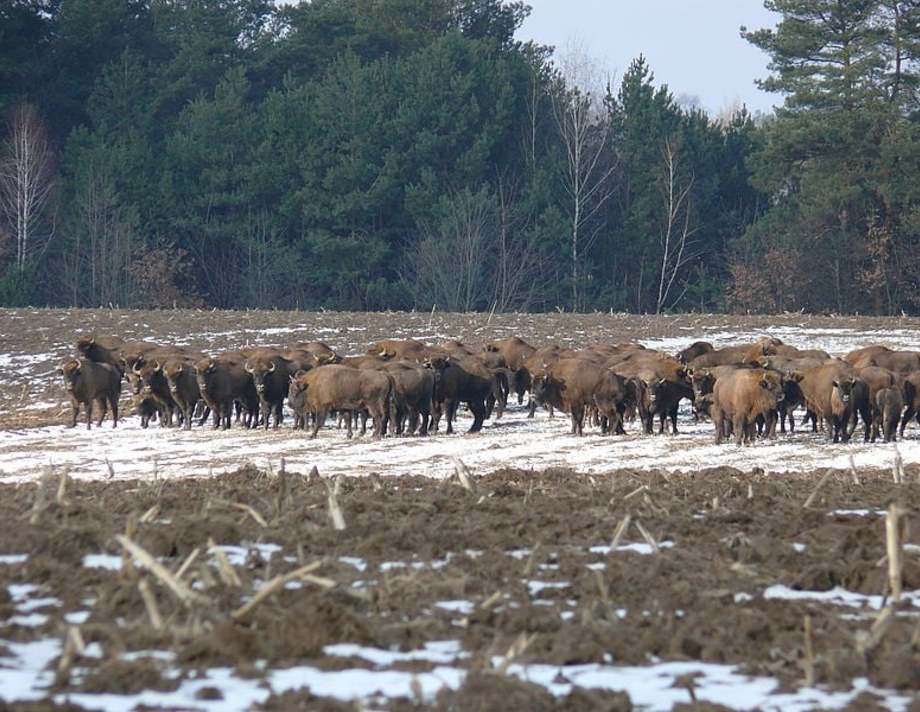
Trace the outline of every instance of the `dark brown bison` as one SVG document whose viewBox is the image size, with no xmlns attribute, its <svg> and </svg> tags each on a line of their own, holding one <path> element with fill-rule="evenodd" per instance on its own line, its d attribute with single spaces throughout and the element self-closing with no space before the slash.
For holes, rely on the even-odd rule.
<svg viewBox="0 0 920 712">
<path fill-rule="evenodd" d="M 495 374 L 475 358 L 457 359 L 441 356 L 436 356 L 426 359 L 425 365 L 437 371 L 439 375 L 435 393 L 435 406 L 434 429 L 438 429 L 439 421 L 442 414 L 446 416 L 447 421 L 446 434 L 453 434 L 453 424 L 459 404 L 465 403 L 473 415 L 474 421 L 468 433 L 475 433 L 480 431 L 488 414 L 487 401 L 491 395 L 500 401 L 502 396 L 500 386 Z"/>
<path fill-rule="evenodd" d="M 330 411 L 367 411 L 374 420 L 374 438 L 382 438 L 385 434 L 388 421 L 395 426 L 396 414 L 395 391 L 392 377 L 381 371 L 356 369 L 342 365 L 323 365 L 297 377 L 291 384 L 295 391 L 303 391 L 305 411 L 313 415 L 314 422 L 310 437 L 315 438 L 319 430 L 323 426 Z M 348 438 L 352 437 L 352 419 L 348 418 Z"/>
<path fill-rule="evenodd" d="M 431 369 L 407 361 L 397 361 L 386 363 L 384 370 L 392 376 L 395 389 L 397 411 L 395 429 L 397 434 L 413 433 L 417 432 L 421 436 L 427 436 L 434 407 L 434 398 L 436 383 L 439 378 L 439 373 Z"/>
<path fill-rule="evenodd" d="M 627 379 L 639 379 L 643 385 L 639 394 L 638 410 L 646 434 L 652 434 L 655 415 L 659 418 L 659 434 L 664 434 L 667 420 L 670 420 L 673 434 L 678 434 L 677 417 L 679 404 L 682 399 L 687 398 L 692 402 L 694 397 L 693 390 L 687 375 L 689 369 L 672 357 L 656 352 L 650 352 L 646 355 L 638 356 L 611 366 L 615 372 Z"/>
<path fill-rule="evenodd" d="M 86 358 L 66 360 L 58 371 L 63 378 L 64 386 L 71 401 L 72 409 L 72 421 L 70 427 L 75 427 L 81 403 L 86 408 L 86 429 L 91 429 L 93 403 L 98 403 L 99 413 L 97 427 L 101 426 L 108 409 L 112 411 L 113 428 L 117 427 L 118 415 L 118 405 L 121 389 L 121 373 L 116 367 L 106 363 L 97 363 Z"/>
<path fill-rule="evenodd" d="M 527 360 L 537 349 L 518 337 L 510 337 L 505 339 L 490 342 L 484 346 L 486 351 L 500 354 L 504 359 L 507 367 L 511 372 L 510 390 L 518 396 L 518 404 L 523 403 L 523 396 L 530 388 L 530 374 L 526 367 Z"/>
<path fill-rule="evenodd" d="M 243 365 L 244 370 L 251 376 L 259 401 L 261 416 L 265 429 L 269 429 L 269 421 L 274 417 L 274 428 L 278 427 L 282 420 L 284 398 L 288 393 L 290 376 L 302 369 L 298 368 L 274 349 L 257 349 L 249 355 Z"/>
<path fill-rule="evenodd" d="M 158 344 L 142 341 L 131 341 L 122 345 L 118 353 L 124 373 L 130 372 L 137 363 L 142 360 L 147 353 L 152 352 L 160 348 Z"/>
<path fill-rule="evenodd" d="M 866 385 L 867 406 L 857 410 L 862 415 L 868 415 L 869 420 L 864 422 L 864 440 L 870 440 L 874 442 L 878 434 L 879 427 L 878 422 L 882 416 L 876 407 L 876 397 L 878 392 L 891 387 L 902 388 L 902 378 L 887 369 L 874 366 L 867 366 L 856 369 L 858 379 Z"/>
<path fill-rule="evenodd" d="M 903 383 L 905 410 L 901 422 L 899 431 L 900 437 L 904 438 L 904 432 L 908 423 L 916 416 L 918 424 L 920 424 L 920 372 L 914 372 L 904 376 Z"/>
<path fill-rule="evenodd" d="M 173 413 L 176 409 L 176 405 L 170 391 L 169 384 L 163 371 L 161 361 L 153 359 L 142 363 L 138 362 L 133 367 L 131 373 L 132 384 L 136 384 L 135 394 L 151 401 L 158 412 L 161 426 L 166 427 L 172 425 Z"/>
<path fill-rule="evenodd" d="M 173 357 L 166 360 L 162 366 L 162 371 L 167 383 L 170 394 L 177 408 L 182 415 L 183 428 L 187 430 L 191 429 L 192 418 L 197 405 L 202 398 L 194 368 L 194 363 L 184 357 Z M 207 416 L 205 412 L 202 423 Z"/>
<path fill-rule="evenodd" d="M 239 402 L 247 412 L 247 426 L 251 426 L 253 417 L 259 410 L 259 399 L 252 379 L 243 366 L 244 360 L 238 359 L 236 354 L 222 355 L 215 358 L 205 357 L 193 364 L 200 393 L 212 413 L 215 428 L 229 429 L 235 401 Z"/>
<path fill-rule="evenodd" d="M 904 406 L 903 396 L 901 389 L 897 387 L 889 387 L 879 390 L 875 395 L 874 408 L 877 414 L 873 424 L 873 440 L 876 435 L 876 431 L 880 428 L 886 442 L 894 442 L 897 438 L 898 425 Z"/>
<path fill-rule="evenodd" d="M 688 364 L 696 358 L 704 354 L 713 352 L 715 349 L 711 343 L 703 341 L 697 341 L 678 352 L 675 356 L 677 360 L 684 364 Z"/>
<path fill-rule="evenodd" d="M 124 341 L 117 337 L 97 337 L 93 335 L 86 335 L 78 338 L 76 346 L 78 353 L 89 360 L 99 363 L 106 363 L 116 368 L 120 373 L 124 374 L 124 365 L 121 359 L 120 350 L 124 345 Z"/>
</svg>

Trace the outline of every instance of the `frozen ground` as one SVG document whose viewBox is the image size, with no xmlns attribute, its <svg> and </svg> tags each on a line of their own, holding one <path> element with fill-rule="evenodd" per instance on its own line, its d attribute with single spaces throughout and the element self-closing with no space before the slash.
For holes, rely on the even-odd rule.
<svg viewBox="0 0 920 712">
<path fill-rule="evenodd" d="M 777 317 L 773 325 L 761 318 L 698 316 L 659 318 L 589 315 L 505 315 L 490 323 L 480 316 L 399 314 L 290 315 L 272 313 L 144 312 L 60 312 L 39 310 L 0 313 L 0 326 L 10 350 L 0 356 L 0 380 L 5 429 L 0 430 L 0 479 L 10 482 L 35 478 L 51 467 L 81 478 L 202 476 L 234 468 L 247 461 L 263 468 L 279 466 L 282 456 L 291 469 L 308 470 L 315 466 L 322 474 L 424 474 L 439 478 L 453 472 L 456 457 L 480 474 L 506 466 L 540 469 L 557 465 L 592 473 L 622 468 L 684 470 L 721 465 L 777 471 L 799 471 L 821 467 L 848 468 L 851 456 L 857 466 L 890 466 L 896 457 L 894 445 L 830 445 L 821 436 L 803 432 L 746 448 L 713 445 L 710 424 L 693 424 L 685 402 L 678 436 L 642 436 L 634 423 L 625 437 L 605 438 L 593 433 L 581 439 L 568 435 L 569 421 L 563 414 L 551 420 L 544 411 L 528 421 L 523 408 L 513 405 L 501 420 L 488 422 L 482 434 L 388 439 L 376 442 L 366 437 L 348 441 L 342 431 L 329 427 L 314 441 L 288 427 L 266 432 L 236 428 L 231 431 L 140 429 L 137 417 L 127 417 L 115 431 L 109 423 L 90 432 L 47 423 L 66 421 L 68 407 L 53 371 L 92 315 L 93 330 L 213 351 L 252 343 L 285 344 L 320 338 L 344 353 L 361 353 L 370 342 L 385 336 L 414 337 L 433 342 L 455 337 L 474 342 L 519 333 L 536 345 L 558 342 L 577 346 L 604 341 L 639 340 L 647 346 L 673 352 L 700 338 L 720 345 L 749 341 L 769 333 L 792 345 L 841 353 L 875 342 L 898 348 L 920 348 L 920 330 L 912 321 L 896 320 L 806 318 L 799 315 Z M 905 463 L 920 462 L 920 435 L 914 425 L 898 447 Z M 470 420 L 462 413 L 459 431 L 467 428 Z"/>
<path fill-rule="evenodd" d="M 283 457 L 289 470 L 308 472 L 315 466 L 323 476 L 371 474 L 390 475 L 417 474 L 441 477 L 453 474 L 457 457 L 479 475 L 505 466 L 526 469 L 566 467 L 591 474 L 623 468 L 689 471 L 711 466 L 756 467 L 776 472 L 813 470 L 818 467 L 848 468 L 851 456 L 857 467 L 892 467 L 898 450 L 905 463 L 920 462 L 920 438 L 916 429 L 908 430 L 906 438 L 897 444 L 864 444 L 861 440 L 842 446 L 827 443 L 822 433 L 802 432 L 746 447 L 713 444 L 710 423 L 693 424 L 688 412 L 682 410 L 679 436 L 639 435 L 637 424 L 628 425 L 628 436 L 604 437 L 592 432 L 581 438 L 569 435 L 569 417 L 560 414 L 551 420 L 544 411 L 529 421 L 523 407 L 513 407 L 501 420 L 489 422 L 481 434 L 383 439 L 376 441 L 367 436 L 347 440 L 344 430 L 328 427 L 314 440 L 288 426 L 273 430 L 245 430 L 213 431 L 208 427 L 189 430 L 152 428 L 143 431 L 133 416 L 113 430 L 107 423 L 100 430 L 57 426 L 0 431 L 0 481 L 32 480 L 51 468 L 80 478 L 136 478 L 202 476 L 236 469 L 247 462 L 265 470 L 278 468 Z M 460 426 L 467 427 L 469 420 L 461 417 Z"/>
</svg>

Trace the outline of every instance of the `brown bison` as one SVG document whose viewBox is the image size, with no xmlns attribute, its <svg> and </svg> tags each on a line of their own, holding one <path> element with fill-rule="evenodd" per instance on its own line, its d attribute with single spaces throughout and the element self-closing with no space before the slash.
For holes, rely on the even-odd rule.
<svg viewBox="0 0 920 712">
<path fill-rule="evenodd" d="M 584 419 L 588 409 L 596 409 L 604 424 L 601 430 L 608 433 L 622 432 L 622 418 L 630 392 L 625 379 L 609 369 L 581 359 L 559 359 L 544 371 L 537 372 L 533 377 L 533 395 L 539 400 L 552 402 L 554 406 L 568 413 L 571 418 L 572 434 L 583 436 Z"/>
<path fill-rule="evenodd" d="M 738 445 L 753 442 L 757 420 L 762 418 L 765 423 L 765 432 L 768 437 L 775 437 L 775 427 L 777 416 L 777 407 L 784 397 L 780 374 L 759 369 L 739 369 L 718 378 L 713 389 L 710 413 L 715 429 L 715 441 L 719 445 L 730 428 L 734 435 L 734 442 Z"/>
<path fill-rule="evenodd" d="M 98 403 L 99 413 L 97 427 L 101 426 L 108 409 L 112 411 L 113 428 L 117 427 L 118 415 L 118 405 L 121 389 L 121 372 L 109 363 L 98 363 L 85 358 L 65 360 L 58 372 L 63 377 L 64 385 L 72 404 L 72 421 L 70 426 L 75 428 L 81 403 L 86 408 L 86 429 L 91 429 L 93 403 Z"/>
<path fill-rule="evenodd" d="M 808 410 L 825 423 L 829 439 L 836 443 L 842 441 L 847 443 L 856 425 L 856 417 L 859 409 L 868 407 L 867 389 L 865 384 L 857 380 L 855 369 L 844 361 L 833 361 L 823 365 L 794 372 L 791 377 L 798 382 Z M 868 420 L 869 416 L 867 412 L 864 419 Z"/>
<path fill-rule="evenodd" d="M 324 365 L 296 377 L 290 384 L 297 398 L 297 391 L 303 391 L 304 412 L 313 414 L 314 422 L 310 437 L 315 438 L 319 430 L 323 426 L 330 411 L 367 411 L 374 420 L 374 438 L 382 438 L 385 434 L 388 421 L 395 427 L 396 415 L 395 390 L 392 377 L 380 371 L 355 369 L 344 365 Z M 348 437 L 352 438 L 352 419 L 348 418 Z"/>
</svg>

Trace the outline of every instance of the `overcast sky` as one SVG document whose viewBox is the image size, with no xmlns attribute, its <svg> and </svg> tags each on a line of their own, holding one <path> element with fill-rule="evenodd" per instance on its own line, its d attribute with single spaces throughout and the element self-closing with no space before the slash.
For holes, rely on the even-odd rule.
<svg viewBox="0 0 920 712">
<path fill-rule="evenodd" d="M 697 97 L 704 108 L 716 112 L 738 98 L 752 110 L 769 111 L 773 105 L 782 103 L 781 97 L 763 92 L 755 86 L 754 79 L 766 76 L 767 56 L 740 37 L 739 28 L 744 25 L 751 29 L 775 25 L 777 16 L 764 9 L 762 0 L 526 0 L 534 9 L 517 36 L 562 48 L 574 38 L 616 77 L 622 76 L 630 61 L 641 53 L 645 55 L 658 83 L 667 83 L 676 97 L 683 94 Z"/>
</svg>

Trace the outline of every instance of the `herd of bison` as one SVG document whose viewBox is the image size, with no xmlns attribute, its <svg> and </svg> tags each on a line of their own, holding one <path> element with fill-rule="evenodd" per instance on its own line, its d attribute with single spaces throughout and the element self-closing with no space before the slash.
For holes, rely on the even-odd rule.
<svg viewBox="0 0 920 712">
<path fill-rule="evenodd" d="M 209 355 L 174 346 L 91 335 L 78 338 L 75 357 L 66 359 L 59 370 L 72 405 L 74 427 L 82 404 L 89 429 L 95 403 L 100 426 L 109 409 L 115 426 L 123 380 L 130 384 L 134 409 L 144 427 L 154 418 L 163 426 L 205 424 L 210 416 L 214 427 L 230 428 L 234 420 L 245 427 L 280 426 L 285 399 L 294 415 L 294 428 L 309 429 L 313 438 L 332 413 L 351 435 L 358 423 L 363 434 L 370 417 L 375 436 L 437 433 L 443 417 L 450 435 L 458 406 L 465 403 L 474 419 L 469 432 L 478 432 L 488 417 L 500 418 L 512 393 L 521 404 L 529 393 L 529 418 L 541 407 L 570 414 L 572 433 L 582 435 L 586 421 L 605 434 L 624 434 L 624 424 L 635 420 L 650 435 L 658 418 L 658 433 L 677 432 L 678 405 L 685 399 L 692 403 L 693 418 L 712 420 L 716 442 L 732 437 L 738 445 L 776 436 L 776 429 L 794 431 L 794 410 L 805 410 L 801 425 L 824 429 L 833 443 L 849 441 L 861 420 L 864 440 L 894 441 L 920 409 L 920 352 L 892 350 L 882 345 L 867 346 L 838 357 L 818 349 L 801 350 L 768 336 L 749 344 L 718 348 L 700 341 L 673 355 L 634 343 L 593 345 L 579 350 L 553 346 L 537 348 L 514 336 L 475 346 L 452 340 L 434 346 L 410 339 L 378 341 L 361 356 L 342 356 L 321 342 L 301 342 L 289 348 L 253 347 Z"/>
</svg>

